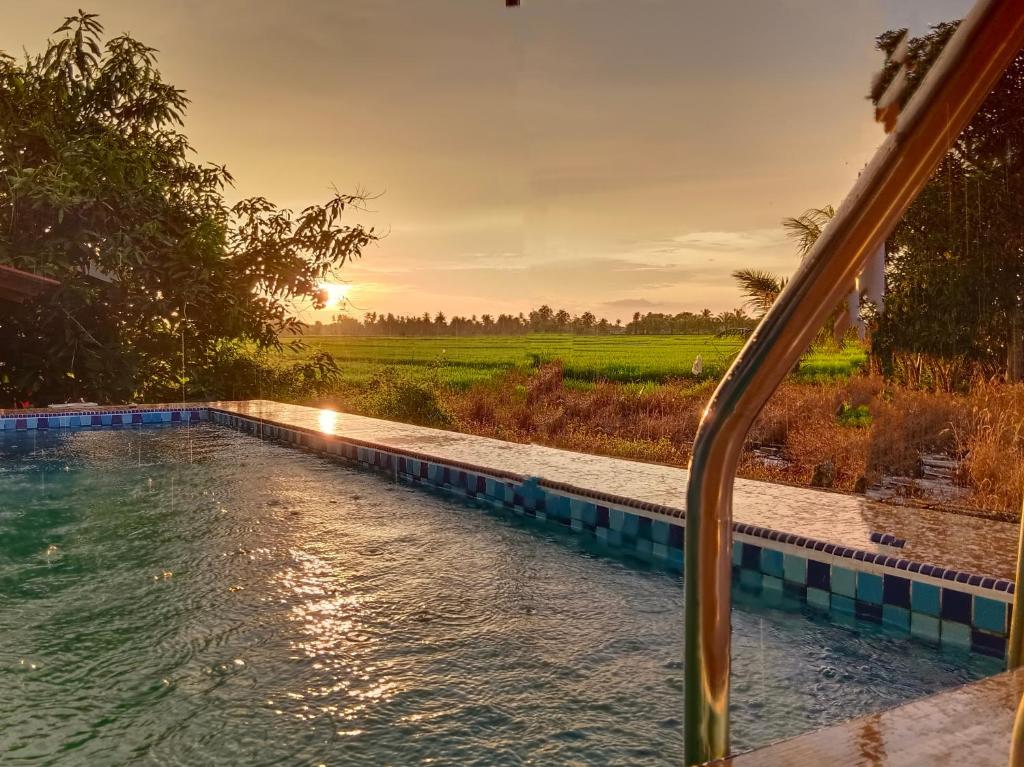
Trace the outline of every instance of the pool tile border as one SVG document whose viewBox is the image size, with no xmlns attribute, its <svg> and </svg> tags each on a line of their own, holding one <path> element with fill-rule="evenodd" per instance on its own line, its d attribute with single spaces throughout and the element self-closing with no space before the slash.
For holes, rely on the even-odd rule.
<svg viewBox="0 0 1024 767">
<path fill-rule="evenodd" d="M 932 644 L 999 657 L 1004 657 L 1014 585 L 1011 581 L 948 569 L 882 553 L 849 548 L 806 537 L 742 523 L 734 523 L 733 568 L 739 588 L 758 591 L 777 590 L 800 598 L 812 609 L 841 614 L 852 614 Z M 398 480 L 557 525 L 621 553 L 676 572 L 682 571 L 685 530 L 684 510 L 468 463 L 259 418 L 211 407 L 208 415 L 212 422 L 389 473 Z"/>
<path fill-rule="evenodd" d="M 205 403 L 182 403 L 180 404 L 150 405 L 72 409 L 0 410 L 0 432 L 115 427 L 168 424 L 195 423 L 208 420 L 210 410 Z"/>
</svg>

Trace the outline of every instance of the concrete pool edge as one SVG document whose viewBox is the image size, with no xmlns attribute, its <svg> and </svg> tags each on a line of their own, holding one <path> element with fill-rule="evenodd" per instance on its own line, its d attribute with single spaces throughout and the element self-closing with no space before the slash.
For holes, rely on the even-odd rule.
<svg viewBox="0 0 1024 767">
<path fill-rule="evenodd" d="M 1008 764 L 1011 738 L 1016 713 L 1024 688 L 1024 670 L 1019 669 L 994 676 L 843 723 L 826 727 L 709 763 L 704 767 L 816 767 L 823 764 L 848 765 L 852 767 L 879 767 L 883 765 L 920 766 L 969 764 L 973 767 L 1003 767 Z"/>
</svg>

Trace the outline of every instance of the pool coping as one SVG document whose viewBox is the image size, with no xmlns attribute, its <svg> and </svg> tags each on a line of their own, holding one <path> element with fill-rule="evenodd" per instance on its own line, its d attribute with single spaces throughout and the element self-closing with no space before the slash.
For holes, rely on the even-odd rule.
<svg viewBox="0 0 1024 767">
<path fill-rule="evenodd" d="M 974 767 L 1005 767 L 1009 762 L 1009 750 L 1016 712 L 1024 690 L 1024 668 L 997 675 L 885 710 L 819 729 L 708 763 L 703 767 L 818 767 L 823 764 L 845 765 L 851 767 L 927 767 L 968 764 Z"/>
<path fill-rule="evenodd" d="M 655 503 L 571 483 L 457 459 L 442 449 L 423 451 L 316 428 L 303 423 L 322 410 L 265 401 L 239 401 L 0 411 L 0 430 L 124 427 L 154 423 L 193 423 L 207 420 L 380 470 L 392 472 L 394 478 L 556 524 L 607 547 L 676 571 L 682 570 L 685 511 L 679 507 Z M 794 594 L 813 608 L 835 613 L 850 614 L 895 628 L 926 642 L 1004 657 L 1014 584 L 1008 579 L 943 567 L 898 555 L 836 544 L 828 541 L 738 521 L 733 523 L 733 562 L 736 581 L 745 589 Z M 293 418 L 273 418 L 262 415 L 264 407 L 293 414 Z M 608 458 L 602 460 L 627 471 L 631 462 Z M 830 497 L 830 493 L 808 489 L 797 492 Z"/>
</svg>

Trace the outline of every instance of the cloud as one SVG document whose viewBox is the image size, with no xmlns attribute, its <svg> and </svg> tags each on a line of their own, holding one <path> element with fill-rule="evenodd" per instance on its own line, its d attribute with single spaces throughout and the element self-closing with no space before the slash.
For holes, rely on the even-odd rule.
<svg viewBox="0 0 1024 767">
<path fill-rule="evenodd" d="M 665 306 L 664 302 L 657 302 L 644 298 L 623 298 L 604 302 L 600 305 L 609 309 L 647 309 L 651 310 Z"/>
<path fill-rule="evenodd" d="M 780 247 L 786 243 L 785 231 L 780 227 L 733 231 L 704 231 L 692 232 L 671 238 L 669 244 L 685 250 L 712 251 L 745 251 Z"/>
</svg>

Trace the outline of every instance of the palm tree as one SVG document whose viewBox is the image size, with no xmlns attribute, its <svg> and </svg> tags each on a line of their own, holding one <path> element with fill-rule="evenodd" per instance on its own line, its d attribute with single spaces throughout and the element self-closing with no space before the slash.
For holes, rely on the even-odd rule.
<svg viewBox="0 0 1024 767">
<path fill-rule="evenodd" d="M 733 271 L 732 276 L 737 282 L 745 301 L 744 306 L 750 309 L 758 320 L 765 315 L 785 286 L 787 279 L 779 277 L 763 270 L 745 268 Z"/>
<path fill-rule="evenodd" d="M 787 231 L 787 235 L 797 243 L 797 249 L 802 259 L 807 255 L 821 234 L 825 227 L 835 215 L 835 209 L 830 204 L 820 208 L 810 208 L 798 217 L 790 217 L 782 220 L 782 225 Z"/>
<path fill-rule="evenodd" d="M 758 319 L 763 317 L 786 285 L 788 278 L 781 278 L 763 270 L 751 269 L 740 269 L 731 274 L 738 283 L 743 296 L 746 300 L 745 305 L 753 311 Z M 801 258 L 806 257 L 828 224 L 835 215 L 835 209 L 831 204 L 818 208 L 809 208 L 799 216 L 786 218 L 781 221 L 788 237 L 796 242 L 798 252 Z M 832 329 L 840 312 L 845 311 L 845 304 L 840 303 L 834 310 L 818 334 L 815 343 L 820 344 L 832 340 Z M 840 339 L 833 339 L 838 343 Z"/>
</svg>

